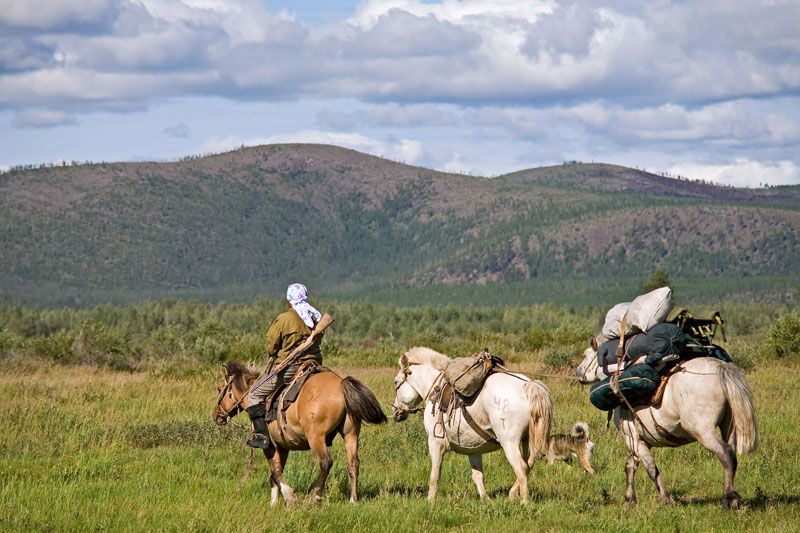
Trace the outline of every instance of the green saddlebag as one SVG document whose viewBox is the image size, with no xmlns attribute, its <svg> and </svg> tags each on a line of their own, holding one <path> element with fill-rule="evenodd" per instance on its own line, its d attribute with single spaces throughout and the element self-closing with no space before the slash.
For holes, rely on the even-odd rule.
<svg viewBox="0 0 800 533">
<path fill-rule="evenodd" d="M 660 380 L 660 373 L 647 364 L 637 364 L 626 369 L 619 377 L 619 386 L 620 390 L 631 405 L 639 405 L 648 402 L 658 387 Z M 597 408 L 604 411 L 609 411 L 619 406 L 623 402 L 613 391 L 611 387 L 611 376 L 594 385 L 590 390 L 590 401 Z"/>
</svg>

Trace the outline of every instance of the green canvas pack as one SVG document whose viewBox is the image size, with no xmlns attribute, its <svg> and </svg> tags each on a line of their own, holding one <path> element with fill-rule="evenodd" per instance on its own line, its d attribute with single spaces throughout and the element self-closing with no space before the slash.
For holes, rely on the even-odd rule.
<svg viewBox="0 0 800 533">
<path fill-rule="evenodd" d="M 626 369 L 620 374 L 618 383 L 620 391 L 631 405 L 637 405 L 649 402 L 659 385 L 661 377 L 658 371 L 646 364 L 637 364 Z M 611 376 L 592 386 L 590 390 L 590 401 L 597 408 L 604 411 L 609 411 L 621 405 L 622 401 L 613 391 L 611 385 Z"/>
</svg>

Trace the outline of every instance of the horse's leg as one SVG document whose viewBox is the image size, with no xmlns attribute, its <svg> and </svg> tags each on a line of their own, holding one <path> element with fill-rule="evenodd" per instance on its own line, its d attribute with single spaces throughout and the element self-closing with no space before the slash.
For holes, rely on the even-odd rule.
<svg viewBox="0 0 800 533">
<path fill-rule="evenodd" d="M 445 450 L 445 446 L 442 440 L 434 437 L 430 435 L 428 440 L 429 452 L 431 460 L 431 470 L 429 482 L 429 486 L 428 501 L 432 503 L 435 499 L 438 487 L 438 482 L 440 477 L 442 460 Z"/>
<path fill-rule="evenodd" d="M 270 505 L 273 506 L 278 503 L 280 492 L 280 488 L 273 472 L 272 463 L 272 459 L 275 453 L 275 449 L 272 446 L 268 449 L 263 449 L 264 456 L 267 460 L 270 471 L 269 473 L 270 489 L 271 494 Z"/>
<path fill-rule="evenodd" d="M 635 453 L 632 450 L 625 464 L 625 469 L 627 480 L 627 485 L 625 493 L 625 505 L 631 506 L 636 505 L 637 501 L 635 490 L 635 476 L 639 461 Z"/>
<path fill-rule="evenodd" d="M 325 435 L 320 433 L 315 432 L 308 440 L 311 449 L 317 456 L 319 463 L 320 472 L 311 487 L 312 491 L 316 491 L 315 499 L 318 501 L 322 499 L 325 489 L 325 484 L 333 462 L 328 450 L 325 440 Z"/>
<path fill-rule="evenodd" d="M 512 439 L 510 440 L 504 440 L 501 444 L 508 461 L 512 467 L 515 473 L 516 481 L 509 491 L 509 498 L 514 500 L 517 496 L 523 503 L 527 503 L 528 499 L 528 486 L 527 481 L 528 467 L 527 463 L 522 457 L 519 446 L 520 439 Z"/>
<path fill-rule="evenodd" d="M 705 448 L 717 456 L 723 467 L 725 474 L 725 485 L 721 505 L 726 508 L 738 509 L 744 501 L 734 487 L 734 481 L 738 463 L 735 451 L 728 442 L 721 441 L 713 430 L 700 434 L 694 435 L 699 443 Z"/>
<path fill-rule="evenodd" d="M 349 416 L 347 416 L 343 435 L 348 461 L 348 475 L 350 483 L 350 502 L 355 503 L 358 498 L 358 480 L 360 463 L 358 453 L 358 445 L 360 429 L 360 421 L 354 420 Z"/>
<path fill-rule="evenodd" d="M 472 471 L 472 478 L 477 488 L 480 500 L 486 498 L 486 492 L 483 480 L 484 475 L 483 472 L 482 454 L 470 454 L 469 459 Z"/>
<path fill-rule="evenodd" d="M 650 449 L 641 439 L 638 443 L 637 450 L 638 455 L 645 467 L 646 471 L 658 490 L 661 503 L 666 505 L 670 505 L 674 503 L 672 498 L 666 489 L 660 472 L 656 465 Z"/>
<path fill-rule="evenodd" d="M 272 472 L 273 482 L 279 487 L 284 499 L 287 503 L 291 503 L 295 500 L 293 490 L 290 485 L 286 482 L 283 476 L 283 472 L 288 456 L 289 451 L 279 447 L 276 453 L 273 454 L 270 462 Z M 273 505 L 277 503 L 277 492 L 273 490 L 273 499 L 270 503 Z"/>
<path fill-rule="evenodd" d="M 535 459 L 532 455 L 532 450 L 530 449 L 529 440 L 523 437 L 521 444 L 522 452 L 522 457 L 528 466 L 528 469 L 532 468 L 533 463 Z"/>
</svg>

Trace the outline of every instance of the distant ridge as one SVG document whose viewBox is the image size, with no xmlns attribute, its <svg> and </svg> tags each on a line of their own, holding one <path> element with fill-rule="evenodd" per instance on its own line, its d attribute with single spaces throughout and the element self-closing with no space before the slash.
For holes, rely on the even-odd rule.
<svg viewBox="0 0 800 533">
<path fill-rule="evenodd" d="M 777 290 L 800 276 L 800 187 L 739 189 L 665 177 L 615 165 L 578 163 L 524 170 L 492 179 L 436 172 L 333 146 L 290 144 L 252 147 L 203 158 L 167 163 L 107 163 L 10 171 L 0 175 L 0 293 L 5 300 L 44 304 L 122 301 L 183 295 L 241 300 L 276 291 L 285 284 L 302 278 L 322 293 L 367 293 L 384 289 L 529 284 L 548 285 L 570 277 L 590 291 L 600 291 L 605 280 L 629 279 L 634 286 L 656 268 L 665 269 L 676 281 L 712 278 L 728 282 L 758 277 L 776 279 Z"/>
</svg>

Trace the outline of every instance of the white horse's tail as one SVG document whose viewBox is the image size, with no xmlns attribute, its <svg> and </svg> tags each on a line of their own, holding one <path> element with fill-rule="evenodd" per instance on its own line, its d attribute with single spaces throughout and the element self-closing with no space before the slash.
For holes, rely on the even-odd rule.
<svg viewBox="0 0 800 533">
<path fill-rule="evenodd" d="M 733 421 L 733 435 L 735 439 L 737 455 L 756 451 L 759 444 L 759 439 L 752 394 L 747 384 L 743 371 L 735 364 L 723 363 L 719 369 L 719 375 L 722 383 L 725 396 L 731 408 Z"/>
<path fill-rule="evenodd" d="M 528 467 L 531 468 L 536 457 L 546 454 L 547 444 L 547 440 L 550 432 L 553 410 L 552 398 L 548 390 L 544 384 L 539 381 L 531 381 L 525 383 L 525 388 L 527 392 L 530 403 L 531 412 L 530 413 L 531 418 L 528 425 L 528 444 L 529 450 Z"/>
</svg>

